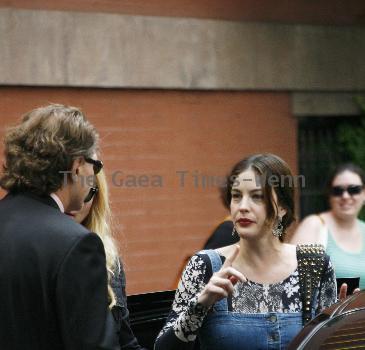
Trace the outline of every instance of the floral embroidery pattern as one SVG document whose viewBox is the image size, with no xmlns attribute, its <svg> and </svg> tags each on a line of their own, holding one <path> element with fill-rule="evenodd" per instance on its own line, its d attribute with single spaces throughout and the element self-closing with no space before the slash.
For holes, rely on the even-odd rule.
<svg viewBox="0 0 365 350">
<path fill-rule="evenodd" d="M 191 342 L 195 340 L 198 330 L 201 326 L 208 311 L 197 304 L 197 296 L 208 282 L 212 274 L 209 257 L 205 254 L 199 253 L 193 256 L 188 263 L 183 273 L 176 292 L 174 302 L 166 323 L 159 335 L 158 338 L 172 328 L 176 337 L 185 342 Z M 281 282 L 273 284 L 261 284 L 250 281 L 243 283 L 237 283 L 233 294 L 231 298 L 232 304 L 232 312 L 247 313 L 257 313 L 276 312 L 285 313 L 302 311 L 302 303 L 300 299 L 299 277 L 297 269 L 291 275 Z M 315 302 L 314 306 L 318 313 L 324 308 L 329 306 L 336 301 L 336 285 L 334 271 L 330 261 L 328 267 L 325 273 L 319 295 Z"/>
</svg>

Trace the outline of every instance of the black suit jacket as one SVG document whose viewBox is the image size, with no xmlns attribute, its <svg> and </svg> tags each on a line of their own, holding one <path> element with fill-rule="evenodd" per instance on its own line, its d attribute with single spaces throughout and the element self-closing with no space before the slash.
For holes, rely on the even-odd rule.
<svg viewBox="0 0 365 350">
<path fill-rule="evenodd" d="M 54 350 L 61 349 L 119 349 L 115 324 L 107 305 L 107 276 L 103 243 L 97 235 L 88 231 L 61 212 L 51 197 L 39 197 L 29 194 L 8 194 L 0 203 L 0 349 L 38 349 Z"/>
</svg>

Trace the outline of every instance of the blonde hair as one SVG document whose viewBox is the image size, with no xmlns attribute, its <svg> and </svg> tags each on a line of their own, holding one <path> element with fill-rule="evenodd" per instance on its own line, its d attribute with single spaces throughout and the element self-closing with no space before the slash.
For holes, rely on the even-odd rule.
<svg viewBox="0 0 365 350">
<path fill-rule="evenodd" d="M 93 201 L 90 211 L 82 223 L 89 230 L 99 235 L 99 236 L 103 242 L 106 256 L 106 266 L 108 273 L 108 292 L 110 300 L 109 308 L 115 305 L 116 301 L 115 295 L 111 287 L 111 279 L 114 274 L 120 272 L 120 267 L 118 250 L 112 235 L 112 231 L 111 227 L 112 223 L 112 217 L 109 202 L 109 192 L 105 174 L 103 170 L 96 175 L 96 185 L 99 190 Z"/>
</svg>

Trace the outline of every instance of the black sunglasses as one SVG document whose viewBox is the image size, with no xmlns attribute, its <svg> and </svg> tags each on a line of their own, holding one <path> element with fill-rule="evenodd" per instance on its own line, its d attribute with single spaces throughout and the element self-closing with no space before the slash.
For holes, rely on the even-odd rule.
<svg viewBox="0 0 365 350">
<path fill-rule="evenodd" d="M 97 188 L 99 187 L 91 187 L 88 194 L 87 195 L 84 200 L 84 203 L 86 203 L 90 201 L 91 201 L 92 198 L 97 194 L 99 189 Z"/>
<path fill-rule="evenodd" d="M 336 197 L 340 197 L 342 196 L 344 192 L 346 192 L 351 196 L 356 195 L 361 193 L 363 189 L 363 186 L 359 185 L 350 185 L 346 187 L 338 186 L 333 186 L 331 189 L 331 195 Z"/>
<path fill-rule="evenodd" d="M 97 160 L 90 158 L 84 158 L 87 163 L 93 164 L 93 168 L 94 172 L 95 175 L 99 173 L 103 167 L 103 162 L 101 160 Z"/>
</svg>

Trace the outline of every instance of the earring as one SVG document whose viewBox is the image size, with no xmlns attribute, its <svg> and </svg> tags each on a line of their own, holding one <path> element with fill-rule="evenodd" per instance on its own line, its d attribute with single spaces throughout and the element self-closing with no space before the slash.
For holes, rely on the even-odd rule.
<svg viewBox="0 0 365 350">
<path fill-rule="evenodd" d="M 276 237 L 279 238 L 283 235 L 283 231 L 284 229 L 282 223 L 282 219 L 279 215 L 277 218 L 277 221 L 274 226 L 272 230 L 272 234 Z"/>
<path fill-rule="evenodd" d="M 232 237 L 239 237 L 235 227 L 235 224 L 233 227 L 232 233 Z"/>
</svg>

